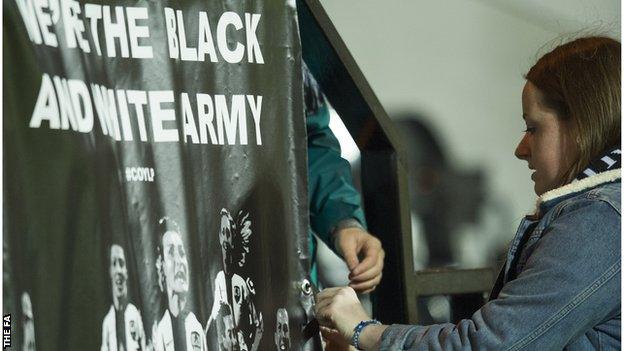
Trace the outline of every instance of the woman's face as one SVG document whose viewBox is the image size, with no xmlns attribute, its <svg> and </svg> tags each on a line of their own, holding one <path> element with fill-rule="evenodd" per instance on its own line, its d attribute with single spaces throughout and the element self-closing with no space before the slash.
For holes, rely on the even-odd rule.
<svg viewBox="0 0 624 351">
<path fill-rule="evenodd" d="M 515 156 L 528 162 L 529 169 L 534 170 L 530 178 L 535 182 L 534 189 L 538 196 L 561 185 L 562 178 L 571 165 L 575 148 L 571 136 L 569 123 L 559 118 L 554 110 L 543 106 L 542 93 L 531 82 L 527 82 L 522 93 L 522 100 L 523 116 L 526 125 L 526 129 L 522 138 L 515 151 Z"/>
</svg>

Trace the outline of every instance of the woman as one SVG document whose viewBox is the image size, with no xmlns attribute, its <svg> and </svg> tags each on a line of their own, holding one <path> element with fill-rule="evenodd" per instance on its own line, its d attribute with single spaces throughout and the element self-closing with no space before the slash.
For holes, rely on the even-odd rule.
<svg viewBox="0 0 624 351">
<path fill-rule="evenodd" d="M 365 314 L 351 288 L 326 289 L 317 296 L 316 312 L 327 336 L 334 339 L 338 335 L 357 347 L 366 350 L 428 350 L 484 349 L 491 350 L 555 350 L 620 349 L 620 247 L 621 223 L 620 200 L 621 189 L 620 152 L 620 43 L 610 38 L 586 37 L 561 45 L 539 59 L 526 75 L 527 81 L 522 93 L 522 106 L 526 129 L 514 155 L 527 162 L 538 198 L 536 212 L 523 220 L 510 247 L 505 265 L 492 291 L 489 302 L 467 319 L 455 324 L 419 326 L 377 324 Z"/>
</svg>

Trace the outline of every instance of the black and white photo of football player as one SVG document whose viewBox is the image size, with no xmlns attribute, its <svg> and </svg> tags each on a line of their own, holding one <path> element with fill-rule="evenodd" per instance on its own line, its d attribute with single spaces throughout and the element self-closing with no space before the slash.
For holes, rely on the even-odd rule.
<svg viewBox="0 0 624 351">
<path fill-rule="evenodd" d="M 276 330 L 274 336 L 276 350 L 283 351 L 291 349 L 290 332 L 289 322 L 287 310 L 284 308 L 279 308 L 276 313 Z"/>
<path fill-rule="evenodd" d="M 112 298 L 113 302 L 102 323 L 102 338 L 101 351 L 125 351 L 146 350 L 146 342 L 142 319 L 139 310 L 128 300 L 128 285 L 127 287 L 128 275 L 127 262 L 123 248 L 119 244 L 114 244 L 110 246 L 109 265 L 109 273 L 111 281 Z"/>
<path fill-rule="evenodd" d="M 217 317 L 222 304 L 228 305 L 232 311 L 232 317 L 235 329 L 243 334 L 245 346 L 241 345 L 241 349 L 256 351 L 263 333 L 263 322 L 261 312 L 257 311 L 254 303 L 255 291 L 253 281 L 240 276 L 236 271 L 244 266 L 246 257 L 250 250 L 251 228 L 251 220 L 248 213 L 239 212 L 235 221 L 226 209 L 222 209 L 220 213 L 221 218 L 219 232 L 219 239 L 222 257 L 222 269 L 215 278 L 213 307 L 206 328 L 206 332 Z"/>
<path fill-rule="evenodd" d="M 242 334 L 234 325 L 233 315 L 230 306 L 226 304 L 222 304 L 220 308 L 216 323 L 217 323 L 217 332 L 220 351 L 248 351 Z"/>
<path fill-rule="evenodd" d="M 153 334 L 153 343 L 156 351 L 207 351 L 205 336 L 201 325 L 194 313 L 188 310 L 189 306 L 188 296 L 190 281 L 189 263 L 179 226 L 172 220 L 166 217 L 159 220 L 159 231 L 160 243 L 157 249 L 156 267 L 159 277 L 159 288 L 166 295 L 167 307 Z"/>
<path fill-rule="evenodd" d="M 25 351 L 36 351 L 35 341 L 34 318 L 32 304 L 30 296 L 27 292 L 23 292 L 21 296 L 22 320 L 22 333 L 23 331 L 22 350 Z"/>
</svg>

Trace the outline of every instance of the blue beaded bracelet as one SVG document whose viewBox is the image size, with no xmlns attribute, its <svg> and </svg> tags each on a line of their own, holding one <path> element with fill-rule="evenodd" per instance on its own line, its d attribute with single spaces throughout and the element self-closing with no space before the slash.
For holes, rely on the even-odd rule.
<svg viewBox="0 0 624 351">
<path fill-rule="evenodd" d="M 351 340 L 351 345 L 353 345 L 356 349 L 361 350 L 359 343 L 359 338 L 362 331 L 365 327 L 372 324 L 379 325 L 382 323 L 375 319 L 370 319 L 372 320 L 364 320 L 358 323 L 354 329 L 353 328 L 354 333 Z"/>
</svg>

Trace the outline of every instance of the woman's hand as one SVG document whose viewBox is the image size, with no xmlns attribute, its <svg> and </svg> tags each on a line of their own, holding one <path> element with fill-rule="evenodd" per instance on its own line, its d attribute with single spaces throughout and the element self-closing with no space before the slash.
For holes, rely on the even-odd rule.
<svg viewBox="0 0 624 351">
<path fill-rule="evenodd" d="M 329 288 L 324 290 L 317 294 L 316 298 L 317 302 L 315 308 L 317 319 L 322 326 L 333 329 L 335 329 L 349 344 L 353 335 L 353 330 L 360 321 L 370 319 L 360 303 L 354 290 L 349 287 L 339 287 L 335 288 Z"/>
<path fill-rule="evenodd" d="M 360 303 L 354 290 L 350 287 L 327 288 L 316 295 L 317 303 L 315 307 L 316 316 L 321 326 L 321 331 L 324 337 L 328 339 L 333 343 L 337 345 L 342 344 L 350 344 L 354 333 L 354 329 L 361 321 L 370 319 Z M 386 325 L 368 325 L 361 331 L 359 339 L 359 343 L 362 349 L 367 350 L 377 350 L 383 333 L 387 327 Z"/>
</svg>

